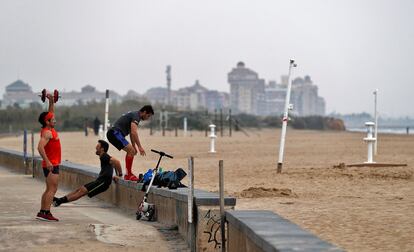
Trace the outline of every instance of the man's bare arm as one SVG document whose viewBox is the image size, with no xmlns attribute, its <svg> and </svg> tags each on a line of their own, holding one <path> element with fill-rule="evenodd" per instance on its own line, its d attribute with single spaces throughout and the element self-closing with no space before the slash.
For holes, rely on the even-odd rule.
<svg viewBox="0 0 414 252">
<path fill-rule="evenodd" d="M 117 176 L 114 176 L 113 179 L 115 183 L 116 181 L 116 183 L 120 180 L 118 179 L 122 179 L 122 170 L 121 163 L 116 158 L 112 157 L 111 156 L 110 163 L 114 168 L 115 168 Z"/>
<path fill-rule="evenodd" d="M 48 112 L 53 113 L 54 113 L 54 100 L 53 95 L 49 94 L 48 95 L 47 97 L 49 101 L 49 107 Z"/>
<path fill-rule="evenodd" d="M 142 146 L 139 139 L 138 134 L 138 125 L 132 122 L 131 125 L 131 131 L 130 133 L 134 148 L 135 148 L 134 144 L 136 144 L 138 148 L 138 150 L 142 156 L 146 155 L 145 151 Z"/>
<path fill-rule="evenodd" d="M 117 176 L 122 176 L 122 169 L 120 161 L 113 157 L 111 157 L 110 162 L 111 165 L 115 168 Z"/>
<path fill-rule="evenodd" d="M 53 166 L 47 156 L 44 148 L 45 148 L 46 145 L 52 137 L 52 135 L 50 131 L 45 131 L 45 132 L 41 137 L 38 144 L 38 151 L 41 156 L 46 163 L 47 168 L 50 169 L 53 167 Z"/>
<path fill-rule="evenodd" d="M 130 138 L 132 147 L 134 148 L 135 152 L 137 152 L 136 146 L 134 138 L 134 134 L 130 133 Z"/>
<path fill-rule="evenodd" d="M 138 135 L 138 125 L 132 122 L 131 125 L 130 136 L 131 140 L 131 144 L 135 147 L 134 145 L 136 144 L 137 146 L 142 148 L 142 147 L 139 140 Z"/>
</svg>

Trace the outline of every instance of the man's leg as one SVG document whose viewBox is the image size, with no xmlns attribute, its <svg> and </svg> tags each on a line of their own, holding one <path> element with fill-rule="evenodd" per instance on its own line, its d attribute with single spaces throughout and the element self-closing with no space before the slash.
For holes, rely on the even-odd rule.
<svg viewBox="0 0 414 252">
<path fill-rule="evenodd" d="M 49 189 L 47 178 L 50 172 L 50 171 L 44 168 L 43 167 L 43 171 L 45 178 L 45 183 L 46 187 L 45 190 L 42 195 L 41 200 L 41 204 L 40 211 L 43 212 L 45 208 L 46 204 L 46 195 Z"/>
<path fill-rule="evenodd" d="M 41 203 L 41 209 L 37 215 L 37 218 L 41 220 L 50 221 L 58 221 L 58 219 L 54 217 L 53 216 L 50 211 L 50 207 L 55 194 L 57 190 L 58 182 L 58 174 L 55 174 L 51 172 L 48 172 L 44 174 L 47 175 L 46 180 L 46 189 L 42 196 Z"/>
<path fill-rule="evenodd" d="M 64 203 L 71 202 L 77 200 L 82 197 L 89 193 L 86 187 L 85 186 L 81 186 L 81 187 L 65 196 L 61 198 L 55 198 L 53 201 L 53 205 L 56 207 Z"/>
<path fill-rule="evenodd" d="M 48 191 L 47 180 L 46 182 L 45 180 L 46 188 L 42 195 L 41 200 L 41 211 L 44 211 L 46 206 L 46 195 Z"/>
<path fill-rule="evenodd" d="M 49 211 L 50 211 L 51 204 L 53 200 L 53 198 L 56 193 L 58 185 L 58 174 L 55 174 L 53 173 L 51 171 L 46 179 L 47 186 L 46 188 L 44 202 L 44 206 L 42 206 L 42 209 Z"/>
<path fill-rule="evenodd" d="M 137 181 L 138 178 L 132 173 L 132 167 L 134 156 L 135 156 L 137 152 L 136 151 L 130 143 L 127 143 L 129 144 L 122 149 L 126 152 L 125 161 L 126 173 L 124 177 L 125 180 L 128 180 Z"/>
<path fill-rule="evenodd" d="M 132 174 L 132 165 L 135 154 L 136 155 L 137 151 L 133 148 L 132 144 L 130 144 L 120 132 L 112 129 L 110 129 L 107 133 L 107 138 L 109 142 L 119 150 L 123 149 L 126 153 L 125 162 L 126 172 L 124 178 L 126 180 L 137 180 L 136 176 Z"/>
<path fill-rule="evenodd" d="M 55 207 L 57 207 L 61 204 L 69 202 L 74 201 L 86 195 L 90 197 L 92 197 L 108 189 L 111 183 L 111 177 L 107 180 L 103 180 L 98 178 L 97 180 L 93 181 L 82 186 L 76 190 L 61 198 L 59 198 L 55 199 L 53 203 Z"/>
<path fill-rule="evenodd" d="M 74 201 L 77 200 L 82 197 L 86 195 L 87 195 L 88 191 L 85 186 L 81 186 L 80 188 L 75 191 L 71 193 L 66 196 L 68 200 L 68 202 Z"/>
</svg>

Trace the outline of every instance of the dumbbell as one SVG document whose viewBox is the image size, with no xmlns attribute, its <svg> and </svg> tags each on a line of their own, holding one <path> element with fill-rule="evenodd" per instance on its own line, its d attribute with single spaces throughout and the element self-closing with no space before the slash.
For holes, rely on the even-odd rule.
<svg viewBox="0 0 414 252">
<path fill-rule="evenodd" d="M 46 101 L 46 98 L 48 93 L 46 89 L 43 89 L 41 93 L 42 94 L 38 96 L 41 97 L 41 101 L 44 102 Z M 59 91 L 55 89 L 53 94 L 54 102 L 55 104 L 58 101 L 61 96 L 59 96 Z"/>
</svg>

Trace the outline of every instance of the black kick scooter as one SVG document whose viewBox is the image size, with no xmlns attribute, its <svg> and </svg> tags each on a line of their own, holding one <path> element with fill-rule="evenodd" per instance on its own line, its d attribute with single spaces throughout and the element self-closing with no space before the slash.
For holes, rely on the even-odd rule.
<svg viewBox="0 0 414 252">
<path fill-rule="evenodd" d="M 174 157 L 170 155 L 169 155 L 164 152 L 151 149 L 151 151 L 160 155 L 158 162 L 155 168 L 153 169 L 152 176 L 151 180 L 148 186 L 143 199 L 141 203 L 139 204 L 138 209 L 136 213 L 136 219 L 139 220 L 143 217 L 145 217 L 148 221 L 152 221 L 155 213 L 155 204 L 151 204 L 147 202 L 148 195 L 149 191 L 150 190 L 156 175 L 157 174 L 159 165 L 161 160 L 164 156 L 172 159 Z"/>
</svg>

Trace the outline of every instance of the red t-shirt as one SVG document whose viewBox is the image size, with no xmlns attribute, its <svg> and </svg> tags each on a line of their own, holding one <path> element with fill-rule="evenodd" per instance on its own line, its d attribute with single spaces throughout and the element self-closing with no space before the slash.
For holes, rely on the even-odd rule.
<svg viewBox="0 0 414 252">
<path fill-rule="evenodd" d="M 42 128 L 41 133 L 41 138 L 46 131 L 51 131 L 52 135 L 52 137 L 47 144 L 46 143 L 44 150 L 45 148 L 46 155 L 54 167 L 55 166 L 60 165 L 61 159 L 61 150 L 60 139 L 59 139 L 57 131 L 53 128 L 52 129 Z M 46 168 L 46 163 L 43 159 L 42 163 L 42 167 Z"/>
</svg>

